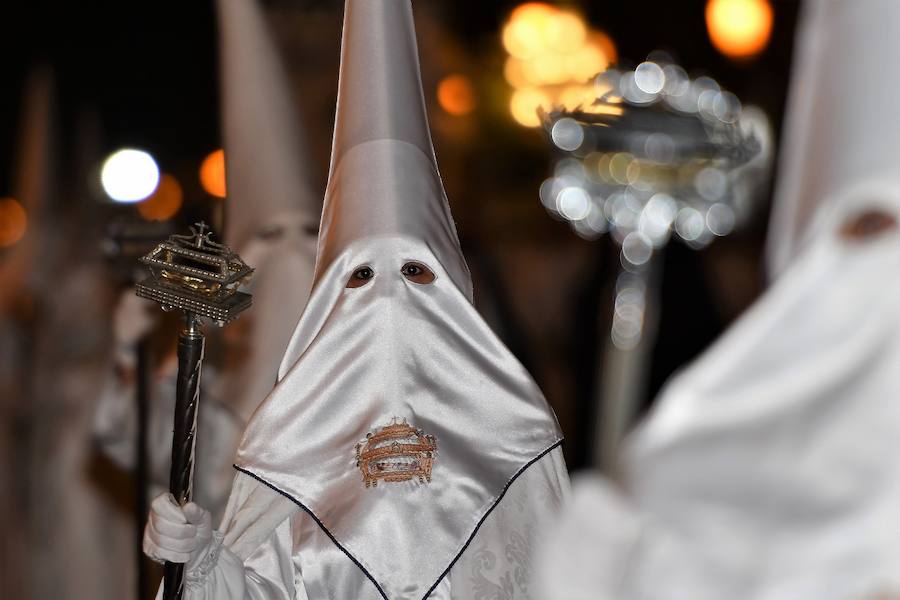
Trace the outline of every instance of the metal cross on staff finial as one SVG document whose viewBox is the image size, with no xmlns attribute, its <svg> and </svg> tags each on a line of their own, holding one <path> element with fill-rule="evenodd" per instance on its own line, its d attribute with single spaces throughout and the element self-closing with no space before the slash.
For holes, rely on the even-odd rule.
<svg viewBox="0 0 900 600">
<path fill-rule="evenodd" d="M 194 225 L 198 228 L 195 231 L 194 227 L 189 228 L 194 232 L 197 237 L 197 246 L 201 248 L 204 241 L 209 242 L 210 233 L 204 233 L 208 227 L 203 220 L 199 222 Z"/>
</svg>

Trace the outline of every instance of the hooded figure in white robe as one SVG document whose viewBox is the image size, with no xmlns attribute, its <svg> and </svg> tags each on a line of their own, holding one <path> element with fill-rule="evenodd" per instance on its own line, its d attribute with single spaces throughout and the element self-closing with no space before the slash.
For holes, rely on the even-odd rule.
<svg viewBox="0 0 900 600">
<path fill-rule="evenodd" d="M 249 417 L 277 381 L 277 368 L 307 298 L 313 277 L 321 201 L 312 191 L 296 104 L 280 57 L 258 0 L 217 0 L 220 39 L 222 116 L 227 184 L 225 242 L 256 270 L 252 281 L 253 307 L 223 331 L 221 364 L 204 364 L 194 488 L 196 499 L 220 517 L 232 486 L 234 453 Z M 135 465 L 136 409 L 133 383 L 111 380 L 97 416 L 96 434 L 106 452 L 123 468 L 131 469 Z M 168 485 L 177 368 L 173 344 L 171 358 L 158 368 L 154 383 L 148 445 L 152 476 L 157 492 Z M 123 298 L 116 323 L 121 336 L 129 340 L 120 351 L 120 363 L 134 363 L 134 341 L 154 324 L 158 308 L 154 303 L 135 297 L 130 289 Z"/>
<path fill-rule="evenodd" d="M 39 255 L 38 227 L 46 195 L 49 146 L 50 141 L 51 79 L 48 72 L 35 72 L 26 84 L 23 96 L 22 132 L 20 136 L 16 169 L 16 195 L 26 212 L 28 230 L 12 247 L 0 248 L 0 487 L 7 491 L 22 486 L 28 472 L 21 460 L 21 446 L 29 402 L 29 379 L 23 376 L 30 366 L 30 342 L 33 326 L 21 308 L 33 301 L 36 285 L 34 270 L 40 270 L 35 257 Z M 26 587 L 27 533 L 22 517 L 29 510 L 25 494 L 0 493 L 0 530 L 4 531 L 4 540 L 0 545 L 0 580 L 11 595 L 24 596 Z"/>
<path fill-rule="evenodd" d="M 576 483 L 571 507 L 541 554 L 540 590 L 546 600 L 616 599 L 767 600 L 896 598 L 900 593 L 900 407 L 895 399 L 900 382 L 900 176 L 900 72 L 894 57 L 900 52 L 900 4 L 891 0 L 856 2 L 817 0 L 807 3 L 799 33 L 770 248 L 777 277 L 767 292 L 707 352 L 668 383 L 653 411 L 622 448 L 620 486 L 599 476 L 585 476 Z"/>
<path fill-rule="evenodd" d="M 485 324 L 472 305 L 471 283 L 438 171 L 425 112 L 410 0 L 348 0 L 345 9 L 339 92 L 330 175 L 321 227 L 313 291 L 281 364 L 279 383 L 252 417 L 237 454 L 235 486 L 220 531 L 211 532 L 209 515 L 194 503 L 178 509 L 165 495 L 154 501 L 144 545 L 150 556 L 186 563 L 186 599 L 215 599 L 405 600 L 495 597 L 531 599 L 531 553 L 540 524 L 558 511 L 568 486 L 557 421 L 533 380 Z"/>
<path fill-rule="evenodd" d="M 121 508 L 120 490 L 115 487 L 115 472 L 97 460 L 91 438 L 92 419 L 108 357 L 109 340 L 108 313 L 112 298 L 109 279 L 97 246 L 83 244 L 85 238 L 92 239 L 93 214 L 79 186 L 60 188 L 60 165 L 53 75 L 49 70 L 38 69 L 29 77 L 23 107 L 21 157 L 17 165 L 18 196 L 27 211 L 28 229 L 9 257 L 22 268 L 19 286 L 2 279 L 0 297 L 12 292 L 20 306 L 29 307 L 14 320 L 0 322 L 0 338 L 5 338 L 11 325 L 19 329 L 22 356 L 11 356 L 0 350 L 0 380 L 12 375 L 19 390 L 0 390 L 3 446 L 13 444 L 12 478 L 0 483 L 3 525 L 0 579 L 3 597 L 37 600 L 56 598 L 111 600 L 127 597 L 134 589 L 133 561 L 109 570 L 110 556 L 134 556 L 136 537 L 133 519 Z M 78 131 L 74 155 L 96 160 L 84 131 Z"/>
</svg>

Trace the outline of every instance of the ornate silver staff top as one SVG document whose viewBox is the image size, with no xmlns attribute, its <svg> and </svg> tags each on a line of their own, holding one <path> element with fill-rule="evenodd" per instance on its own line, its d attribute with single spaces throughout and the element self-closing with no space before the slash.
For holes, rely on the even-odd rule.
<svg viewBox="0 0 900 600">
<path fill-rule="evenodd" d="M 747 183 L 762 176 L 751 167 L 763 146 L 738 98 L 708 76 L 693 78 L 663 54 L 657 53 L 631 70 L 608 69 L 595 77 L 592 93 L 579 106 L 561 106 L 540 114 L 549 138 L 558 153 L 553 175 L 540 186 L 541 202 L 552 216 L 568 221 L 578 236 L 592 240 L 608 233 L 618 247 L 620 267 L 615 274 L 615 296 L 611 302 L 609 338 L 603 344 L 598 367 L 594 462 L 613 473 L 617 469 L 618 443 L 637 414 L 638 402 L 644 390 L 660 309 L 659 287 L 662 275 L 658 256 L 673 237 L 698 250 L 746 221 L 752 207 L 753 186 Z"/>
<path fill-rule="evenodd" d="M 206 225 L 201 222 L 190 228 L 191 235 L 172 235 L 140 260 L 150 268 L 151 275 L 136 287 L 137 295 L 160 303 L 164 310 L 181 309 L 184 313 L 184 326 L 178 338 L 178 372 L 174 413 L 170 491 L 179 504 L 184 505 L 191 500 L 201 371 L 205 345 L 200 317 L 207 317 L 222 327 L 251 305 L 251 295 L 238 291 L 239 286 L 250 278 L 253 271 L 241 258 L 226 246 L 212 241 Z M 183 594 L 184 564 L 166 562 L 164 574 L 163 600 L 180 600 Z"/>
<path fill-rule="evenodd" d="M 254 270 L 244 263 L 242 259 L 227 246 L 211 241 L 207 225 L 201 222 L 190 227 L 191 235 L 172 235 L 139 260 L 150 268 L 151 275 L 136 286 L 137 295 L 160 303 L 164 310 L 178 309 L 211 319 L 219 326 L 226 324 L 251 305 L 251 298 L 249 294 L 237 291 L 242 284 L 249 280 Z"/>
<path fill-rule="evenodd" d="M 608 231 L 620 245 L 633 233 L 629 241 L 639 245 L 639 258 L 666 245 L 672 233 L 693 248 L 702 248 L 718 236 L 726 235 L 749 215 L 752 202 L 744 184 L 744 167 L 761 152 L 759 133 L 737 97 L 706 75 L 693 79 L 667 57 L 658 53 L 632 70 L 609 69 L 595 77 L 593 96 L 575 108 L 558 107 L 540 114 L 552 144 L 563 154 L 541 191 L 541 201 L 552 215 L 567 220 L 578 235 L 592 240 Z"/>
</svg>

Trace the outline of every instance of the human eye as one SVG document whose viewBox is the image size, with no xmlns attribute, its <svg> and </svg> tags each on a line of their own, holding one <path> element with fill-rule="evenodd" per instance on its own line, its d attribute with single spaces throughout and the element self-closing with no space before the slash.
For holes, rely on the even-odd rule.
<svg viewBox="0 0 900 600">
<path fill-rule="evenodd" d="M 435 274 L 425 265 L 419 262 L 413 261 L 405 263 L 401 269 L 401 274 L 409 281 L 420 284 L 431 284 L 435 279 Z"/>
<path fill-rule="evenodd" d="M 358 288 L 367 284 L 375 275 L 374 270 L 368 266 L 361 266 L 354 270 L 346 285 L 346 288 Z"/>
</svg>

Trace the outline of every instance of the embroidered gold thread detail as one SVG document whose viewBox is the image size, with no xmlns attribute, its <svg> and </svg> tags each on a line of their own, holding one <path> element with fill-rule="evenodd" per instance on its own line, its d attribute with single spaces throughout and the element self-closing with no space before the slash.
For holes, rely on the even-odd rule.
<svg viewBox="0 0 900 600">
<path fill-rule="evenodd" d="M 431 482 L 432 467 L 437 449 L 437 445 L 435 437 L 409 425 L 405 419 L 399 422 L 395 417 L 391 423 L 367 434 L 366 440 L 356 444 L 356 463 L 362 474 L 365 487 L 376 487 L 380 480 L 387 482 L 400 482 L 416 479 L 421 483 Z"/>
</svg>

